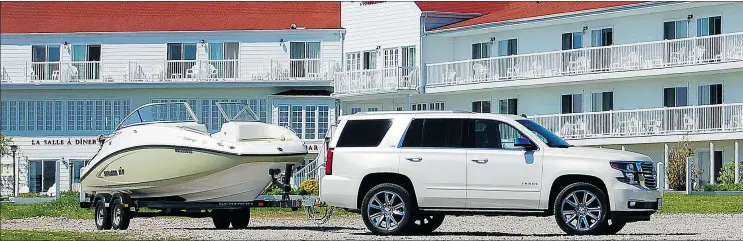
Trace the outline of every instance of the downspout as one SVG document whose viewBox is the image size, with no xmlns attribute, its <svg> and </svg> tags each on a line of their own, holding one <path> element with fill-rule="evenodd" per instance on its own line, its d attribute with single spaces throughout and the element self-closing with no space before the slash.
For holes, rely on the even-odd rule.
<svg viewBox="0 0 743 241">
<path fill-rule="evenodd" d="M 426 74 L 426 69 L 424 61 L 423 40 L 426 34 L 426 22 L 427 14 L 423 13 L 421 17 L 421 31 L 419 35 L 419 44 L 420 48 L 419 53 L 420 69 L 419 84 L 416 88 L 420 94 L 425 93 L 425 85 L 427 81 Z"/>
<path fill-rule="evenodd" d="M 340 69 L 336 71 L 343 71 L 345 66 L 344 67 L 345 61 L 345 54 L 344 50 L 345 40 L 345 29 L 341 29 L 340 31 L 339 29 L 339 33 L 341 44 L 341 58 Z M 342 110 L 343 106 L 341 101 L 337 98 L 334 98 L 336 107 L 335 116 L 335 124 L 337 124 L 339 118 L 342 114 Z M 332 78 L 333 80 L 333 93 L 335 90 L 334 91 L 335 84 L 334 86 L 336 74 L 334 73 Z"/>
</svg>

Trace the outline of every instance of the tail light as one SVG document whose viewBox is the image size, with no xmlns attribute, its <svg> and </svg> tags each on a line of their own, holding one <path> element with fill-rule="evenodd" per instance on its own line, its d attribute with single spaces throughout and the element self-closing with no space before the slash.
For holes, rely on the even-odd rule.
<svg viewBox="0 0 743 241">
<path fill-rule="evenodd" d="M 328 148 L 327 151 L 325 167 L 325 175 L 332 175 L 333 151 L 335 149 L 331 148 Z"/>
</svg>

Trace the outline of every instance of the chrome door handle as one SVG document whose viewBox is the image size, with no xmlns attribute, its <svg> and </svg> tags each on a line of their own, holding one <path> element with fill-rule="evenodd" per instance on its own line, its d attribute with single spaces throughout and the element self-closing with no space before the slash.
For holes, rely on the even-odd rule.
<svg viewBox="0 0 743 241">
<path fill-rule="evenodd" d="M 474 160 L 470 160 L 477 163 L 487 163 L 488 161 L 488 159 L 478 159 L 480 160 L 476 159 L 472 159 Z"/>
<path fill-rule="evenodd" d="M 420 157 L 407 157 L 406 160 L 414 162 L 418 162 L 422 161 L 422 158 Z"/>
</svg>

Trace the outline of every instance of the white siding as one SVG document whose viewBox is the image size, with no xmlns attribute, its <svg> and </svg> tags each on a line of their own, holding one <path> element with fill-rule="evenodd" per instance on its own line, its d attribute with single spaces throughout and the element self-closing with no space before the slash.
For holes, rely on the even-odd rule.
<svg viewBox="0 0 743 241">
<path fill-rule="evenodd" d="M 429 58 L 430 52 L 426 53 L 426 63 L 433 63 L 447 61 L 471 59 L 471 44 L 489 41 L 493 36 L 498 40 L 514 38 L 518 39 L 518 54 L 523 54 L 554 51 L 561 50 L 561 34 L 571 32 L 581 32 L 584 26 L 590 28 L 584 34 L 583 47 L 591 47 L 591 30 L 609 27 L 613 28 L 614 38 L 614 45 L 642 42 L 658 41 L 663 39 L 663 21 L 678 20 L 685 20 L 688 14 L 693 14 L 694 18 L 690 23 L 689 30 L 689 37 L 696 36 L 697 30 L 696 19 L 711 16 L 722 16 L 722 33 L 743 32 L 743 25 L 737 24 L 743 21 L 743 3 L 731 3 L 721 5 L 690 8 L 679 10 L 667 10 L 659 12 L 637 14 L 638 12 L 623 13 L 621 17 L 613 17 L 617 14 L 585 17 L 571 20 L 571 23 L 551 24 L 541 24 L 537 25 L 527 24 L 518 27 L 498 28 L 489 31 L 485 34 L 477 34 L 458 37 L 453 37 L 453 46 L 451 47 L 439 41 L 426 42 L 426 45 L 435 45 L 434 49 L 438 49 L 441 53 L 450 48 L 453 53 L 452 59 Z M 497 55 L 497 44 L 493 45 L 493 56 Z M 690 7 L 694 5 L 687 4 L 683 6 Z M 444 55 L 436 55 L 437 58 Z"/>
<path fill-rule="evenodd" d="M 26 63 L 32 61 L 31 46 L 29 45 L 0 45 L 0 74 L 5 75 L 11 79 L 21 79 L 25 78 Z"/>
<path fill-rule="evenodd" d="M 361 6 L 359 2 L 343 2 L 341 6 L 341 20 L 342 27 L 346 29 L 346 35 L 344 43 L 344 53 L 369 50 L 373 50 L 378 46 L 384 48 L 415 45 L 418 46 L 420 41 L 420 20 L 421 12 L 414 2 L 387 2 Z"/>
<path fill-rule="evenodd" d="M 583 94 L 583 109 L 585 113 L 591 111 L 591 95 L 598 92 L 613 91 L 614 105 L 614 110 L 624 110 L 654 108 L 663 107 L 663 88 L 687 86 L 688 90 L 688 105 L 698 105 L 698 86 L 713 84 L 723 84 L 723 103 L 743 103 L 743 96 L 737 93 L 743 92 L 743 72 L 723 74 L 674 77 L 617 81 L 600 83 L 591 83 L 572 85 L 548 86 L 531 86 L 527 88 L 513 88 L 493 89 L 444 94 L 430 94 L 414 96 L 411 102 L 420 101 L 429 101 L 444 100 L 448 110 L 471 110 L 471 102 L 475 100 L 490 100 L 492 113 L 498 113 L 497 104 L 499 99 L 518 98 L 518 114 L 536 115 L 557 114 L 561 112 L 561 94 Z"/>
<path fill-rule="evenodd" d="M 164 64 L 167 57 L 167 53 L 166 44 L 101 44 L 101 61 L 106 61 L 113 64 L 102 65 L 103 78 L 110 77 L 122 78 L 128 74 L 134 73 L 136 68 L 144 68 L 143 71 L 149 71 L 150 66 L 159 65 L 165 68 Z"/>
</svg>

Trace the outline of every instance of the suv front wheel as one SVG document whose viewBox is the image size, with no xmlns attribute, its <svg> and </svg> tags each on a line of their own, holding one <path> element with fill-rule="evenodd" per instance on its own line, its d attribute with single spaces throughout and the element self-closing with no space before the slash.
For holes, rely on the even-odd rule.
<svg viewBox="0 0 743 241">
<path fill-rule="evenodd" d="M 555 218 L 558 225 L 565 233 L 572 235 L 588 235 L 603 234 L 608 227 L 608 212 L 610 211 L 607 197 L 603 191 L 592 184 L 579 182 L 567 186 L 559 193 L 555 201 L 554 206 Z"/>
<path fill-rule="evenodd" d="M 362 202 L 361 211 L 364 222 L 366 226 L 373 234 L 380 235 L 395 235 L 404 233 L 412 221 L 411 217 L 415 214 L 412 196 L 405 188 L 396 184 L 388 183 L 384 183 L 371 188 L 366 194 Z"/>
</svg>

